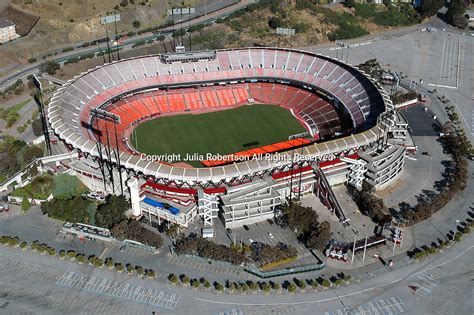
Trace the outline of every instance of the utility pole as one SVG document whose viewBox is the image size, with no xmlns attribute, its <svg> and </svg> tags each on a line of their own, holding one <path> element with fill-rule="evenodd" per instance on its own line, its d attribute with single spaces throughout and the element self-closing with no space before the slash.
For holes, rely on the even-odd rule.
<svg viewBox="0 0 474 315">
<path fill-rule="evenodd" d="M 351 261 L 351 265 L 353 264 L 355 253 L 356 239 L 356 235 L 354 235 L 354 239 L 352 253 Z"/>
<path fill-rule="evenodd" d="M 118 39 L 117 28 L 117 16 L 118 15 L 114 14 L 115 33 L 115 40 L 117 52 L 117 59 L 120 60 L 120 51 L 118 45 L 118 41 L 119 37 Z"/>
<path fill-rule="evenodd" d="M 42 85 L 38 78 L 34 74 L 32 80 L 36 88 L 36 92 L 34 96 L 35 102 L 37 103 L 38 109 L 38 113 L 39 113 L 42 124 L 43 133 L 45 138 L 45 143 L 48 155 L 52 155 L 52 151 L 50 139 L 48 126 L 45 112 L 44 108 L 43 95 L 42 91 L 43 91 Z"/>
<path fill-rule="evenodd" d="M 452 242 L 454 243 L 455 239 L 457 233 L 458 225 L 460 222 L 457 218 L 456 221 L 455 219 L 456 223 L 454 231 L 453 238 Z"/>
<path fill-rule="evenodd" d="M 362 262 L 365 262 L 366 251 L 367 245 L 367 239 L 368 239 L 367 235 L 366 235 L 364 247 L 363 258 Z"/>
<path fill-rule="evenodd" d="M 104 64 L 106 63 L 105 54 L 101 47 L 100 46 L 98 42 L 96 42 L 96 46 L 97 45 L 99 49 L 101 54 L 102 54 Z"/>
</svg>

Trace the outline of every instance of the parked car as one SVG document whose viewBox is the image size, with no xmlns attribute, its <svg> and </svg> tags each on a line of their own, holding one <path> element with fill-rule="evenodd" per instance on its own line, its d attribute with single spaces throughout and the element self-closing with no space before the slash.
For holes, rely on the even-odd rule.
<svg viewBox="0 0 474 315">
<path fill-rule="evenodd" d="M 249 238 L 249 243 L 251 244 L 255 243 L 253 242 L 255 241 Z"/>
<path fill-rule="evenodd" d="M 270 232 L 269 231 L 268 236 L 272 239 L 274 239 L 274 237 L 272 233 Z"/>
<path fill-rule="evenodd" d="M 243 225 L 243 228 L 247 231 L 249 231 L 249 227 L 247 225 Z"/>
<path fill-rule="evenodd" d="M 271 225 L 275 224 L 274 223 L 271 219 L 267 219 L 267 222 Z"/>
</svg>

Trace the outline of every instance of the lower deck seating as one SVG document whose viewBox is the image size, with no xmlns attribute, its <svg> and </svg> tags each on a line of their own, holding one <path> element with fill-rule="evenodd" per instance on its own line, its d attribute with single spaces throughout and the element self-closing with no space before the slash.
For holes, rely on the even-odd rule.
<svg viewBox="0 0 474 315">
<path fill-rule="evenodd" d="M 125 133 L 128 128 L 141 120 L 165 114 L 180 113 L 188 111 L 213 110 L 246 104 L 251 99 L 258 103 L 278 105 L 292 111 L 294 115 L 305 121 L 306 126 L 323 138 L 342 130 L 341 117 L 332 104 L 312 92 L 291 86 L 276 83 L 258 82 L 256 83 L 243 83 L 228 85 L 206 86 L 151 91 L 135 95 L 118 101 L 108 107 L 108 111 L 120 116 L 121 124 L 116 126 L 120 148 L 130 151 L 126 146 Z M 115 130 L 113 124 L 100 121 L 96 127 L 101 130 L 104 136 L 108 133 L 111 139 L 115 139 Z M 115 142 L 110 144 L 115 147 Z"/>
</svg>

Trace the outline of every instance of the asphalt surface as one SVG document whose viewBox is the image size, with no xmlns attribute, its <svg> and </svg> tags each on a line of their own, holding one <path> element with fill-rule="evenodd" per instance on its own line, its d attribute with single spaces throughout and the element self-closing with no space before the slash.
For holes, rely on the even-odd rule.
<svg viewBox="0 0 474 315">
<path fill-rule="evenodd" d="M 344 287 L 313 292 L 311 288 L 300 294 L 276 294 L 266 295 L 249 293 L 245 295 L 218 294 L 213 291 L 196 291 L 192 289 L 160 283 L 149 279 L 144 280 L 109 271 L 105 268 L 99 269 L 27 251 L 18 248 L 0 247 L 0 259 L 2 267 L 0 271 L 0 313 L 46 313 L 51 314 L 70 313 L 74 314 L 79 313 L 121 314 L 128 313 L 192 314 L 220 314 L 225 311 L 237 314 L 306 314 L 310 312 L 314 314 L 336 314 L 337 310 L 347 309 L 356 314 L 365 314 L 359 310 L 367 308 L 383 311 L 392 300 L 394 307 L 403 309 L 406 314 L 472 314 L 473 307 L 472 296 L 474 273 L 472 267 L 474 260 L 472 241 L 474 237 L 472 234 L 458 245 L 448 249 L 441 255 L 432 257 L 421 263 L 399 262 L 397 268 L 385 270 L 379 276 Z M 72 277 L 78 280 L 68 283 L 67 279 Z M 417 288 L 416 292 L 410 289 L 409 285 Z"/>
<path fill-rule="evenodd" d="M 347 42 L 351 48 L 340 48 L 333 45 L 324 47 L 309 47 L 305 49 L 343 60 L 355 65 L 362 63 L 370 59 L 377 59 L 385 69 L 392 69 L 405 74 L 418 84 L 417 90 L 426 94 L 435 89 L 440 93 L 449 97 L 455 104 L 469 136 L 474 137 L 474 109 L 473 105 L 474 89 L 474 39 L 473 32 L 463 32 L 453 29 L 437 17 L 426 23 L 382 34 L 365 37 Z M 436 31 L 430 32 L 421 30 L 430 26 L 434 27 Z"/>
</svg>

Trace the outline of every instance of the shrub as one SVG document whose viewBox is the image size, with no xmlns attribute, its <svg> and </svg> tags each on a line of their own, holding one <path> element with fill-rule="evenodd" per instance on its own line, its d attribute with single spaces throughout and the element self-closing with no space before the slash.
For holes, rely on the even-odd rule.
<svg viewBox="0 0 474 315">
<path fill-rule="evenodd" d="M 21 207 L 22 211 L 26 213 L 29 209 L 31 206 L 31 204 L 28 198 L 26 197 L 24 197 L 21 203 Z"/>
<path fill-rule="evenodd" d="M 293 293 L 295 293 L 297 288 L 295 284 L 294 283 L 290 283 L 292 284 L 289 284 L 287 288 L 288 292 Z"/>
<path fill-rule="evenodd" d="M 326 288 L 330 287 L 331 284 L 330 283 L 327 279 L 324 279 L 321 284 L 324 288 Z"/>
<path fill-rule="evenodd" d="M 76 260 L 80 263 L 83 264 L 86 262 L 86 258 L 85 255 L 81 254 L 80 254 L 76 256 Z"/>
<path fill-rule="evenodd" d="M 34 57 L 32 57 L 28 59 L 28 63 L 33 63 L 37 61 L 38 60 Z"/>
<path fill-rule="evenodd" d="M 186 285 L 188 285 L 190 281 L 189 277 L 185 276 L 181 278 L 181 282 Z"/>
<path fill-rule="evenodd" d="M 47 61 L 43 63 L 42 63 L 39 68 L 40 73 L 44 73 L 45 72 L 51 75 L 53 75 L 57 72 L 56 71 L 60 69 L 60 65 L 57 63 L 53 61 Z"/>
<path fill-rule="evenodd" d="M 62 52 L 66 52 L 74 50 L 74 47 L 66 47 L 62 49 Z"/>
<path fill-rule="evenodd" d="M 168 278 L 169 281 L 174 284 L 177 284 L 179 280 L 177 276 L 176 275 L 172 273 L 172 274 L 169 275 Z"/>
<path fill-rule="evenodd" d="M 139 28 L 141 24 L 138 20 L 136 20 L 132 22 L 132 26 L 135 28 Z"/>
<path fill-rule="evenodd" d="M 114 262 L 112 258 L 107 258 L 106 261 L 105 265 L 110 268 L 114 267 Z"/>
<path fill-rule="evenodd" d="M 155 278 L 156 276 L 155 272 L 152 270 L 148 270 L 147 269 L 146 274 L 149 278 Z"/>
<path fill-rule="evenodd" d="M 222 292 L 224 289 L 223 285 L 219 283 L 217 283 L 215 284 L 215 288 L 218 292 Z"/>
<path fill-rule="evenodd" d="M 115 263 L 115 268 L 118 272 L 122 272 L 124 269 L 123 264 L 121 263 L 117 263 L 116 265 Z"/>
</svg>

